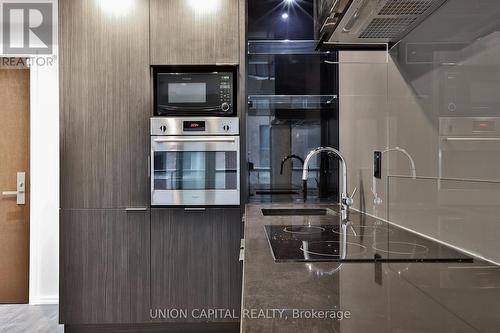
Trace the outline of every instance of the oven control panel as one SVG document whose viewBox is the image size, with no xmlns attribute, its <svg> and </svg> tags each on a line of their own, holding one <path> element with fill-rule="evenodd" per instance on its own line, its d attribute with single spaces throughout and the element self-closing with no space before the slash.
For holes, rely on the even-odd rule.
<svg viewBox="0 0 500 333">
<path fill-rule="evenodd" d="M 443 137 L 458 137 L 456 136 L 465 137 L 500 137 L 500 118 L 494 117 L 441 117 L 439 124 L 439 134 Z"/>
<path fill-rule="evenodd" d="M 236 126 L 236 128 L 238 127 L 238 123 L 233 120 L 234 119 L 229 118 L 221 121 L 221 128 L 223 132 L 227 134 L 232 133 L 232 131 Z M 235 120 L 238 121 L 238 119 Z"/>
<path fill-rule="evenodd" d="M 239 118 L 203 117 L 176 118 L 158 117 L 153 117 L 151 120 L 151 130 L 150 134 L 153 136 L 185 136 L 208 135 L 222 135 L 239 136 Z"/>
</svg>

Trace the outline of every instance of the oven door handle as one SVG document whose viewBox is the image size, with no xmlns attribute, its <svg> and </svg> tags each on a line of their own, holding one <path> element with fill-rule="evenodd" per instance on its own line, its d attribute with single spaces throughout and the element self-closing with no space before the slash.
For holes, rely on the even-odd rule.
<svg viewBox="0 0 500 333">
<path fill-rule="evenodd" d="M 494 137 L 453 137 L 449 137 L 447 138 L 443 138 L 443 140 L 448 141 L 478 141 L 476 142 L 483 141 L 500 141 L 500 138 Z"/>
<path fill-rule="evenodd" d="M 189 142 L 187 143 L 206 142 L 230 142 L 235 143 L 236 139 L 231 137 L 223 138 L 207 138 L 201 137 L 199 138 L 160 138 L 154 139 L 154 142 L 161 143 L 184 143 Z"/>
</svg>

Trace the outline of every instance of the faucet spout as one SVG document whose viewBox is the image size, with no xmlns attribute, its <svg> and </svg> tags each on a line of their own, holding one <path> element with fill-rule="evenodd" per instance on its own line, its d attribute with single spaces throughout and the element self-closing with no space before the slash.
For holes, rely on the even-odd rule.
<svg viewBox="0 0 500 333">
<path fill-rule="evenodd" d="M 336 156 L 340 160 L 342 169 L 342 191 L 341 196 L 340 203 L 342 207 L 342 213 L 343 221 L 347 221 L 347 214 L 349 207 L 354 203 L 348 192 L 347 177 L 347 164 L 345 159 L 341 153 L 336 149 L 329 147 L 320 147 L 311 151 L 306 158 L 303 169 L 303 174 L 302 179 L 306 183 L 309 176 L 309 165 L 312 159 L 320 153 L 327 152 Z"/>
<path fill-rule="evenodd" d="M 280 175 L 283 175 L 284 168 L 284 164 L 289 160 L 292 159 L 296 159 L 300 161 L 303 166 L 304 162 L 304 159 L 301 157 L 297 155 L 293 154 L 287 156 L 282 160 L 280 170 Z"/>
</svg>

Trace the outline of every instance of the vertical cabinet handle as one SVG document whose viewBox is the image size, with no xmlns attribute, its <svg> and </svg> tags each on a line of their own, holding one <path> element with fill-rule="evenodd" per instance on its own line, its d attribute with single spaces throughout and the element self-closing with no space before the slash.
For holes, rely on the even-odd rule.
<svg viewBox="0 0 500 333">
<path fill-rule="evenodd" d="M 245 240 L 243 237 L 240 241 L 240 248 L 239 261 L 244 261 L 244 256 L 245 252 L 244 247 L 245 249 Z"/>
<path fill-rule="evenodd" d="M 148 156 L 147 159 L 147 164 L 148 174 L 148 178 L 151 177 L 151 156 Z"/>
</svg>

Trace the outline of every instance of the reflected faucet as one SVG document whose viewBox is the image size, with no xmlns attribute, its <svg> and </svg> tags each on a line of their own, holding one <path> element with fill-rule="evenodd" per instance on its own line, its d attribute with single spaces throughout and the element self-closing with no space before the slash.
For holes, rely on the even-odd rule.
<svg viewBox="0 0 500 333">
<path fill-rule="evenodd" d="M 315 267 L 312 262 L 306 265 L 309 271 L 315 270 L 318 276 L 330 275 L 334 275 L 339 272 L 344 262 L 339 262 L 337 267 L 327 270 L 319 267 Z M 348 254 L 348 250 L 347 246 L 348 242 L 347 237 L 347 230 L 348 224 L 343 222 L 342 226 L 342 249 L 341 254 L 339 259 L 343 261 L 347 258 Z M 309 248 L 309 241 L 302 240 L 302 249 L 304 254 L 304 258 L 306 261 L 310 261 Z"/>
<path fill-rule="evenodd" d="M 296 159 L 300 161 L 303 166 L 304 164 L 304 159 L 298 155 L 292 154 L 287 156 L 281 161 L 280 175 L 283 175 L 284 167 L 285 162 L 291 159 Z"/>
<path fill-rule="evenodd" d="M 308 168 L 312 158 L 321 153 L 326 152 L 334 155 L 340 160 L 342 168 L 342 176 L 343 182 L 342 187 L 342 191 L 340 203 L 342 208 L 342 221 L 348 224 L 348 212 L 349 208 L 353 203 L 353 197 L 356 191 L 356 189 L 350 197 L 348 193 L 347 178 L 347 165 L 345 159 L 339 151 L 333 148 L 329 147 L 320 147 L 311 151 L 306 158 L 303 168 L 303 175 L 304 191 L 306 191 L 309 172 Z"/>
<path fill-rule="evenodd" d="M 383 154 L 382 155 L 386 153 L 396 151 L 394 152 L 399 152 L 405 155 L 408 159 L 410 163 L 410 169 L 412 174 L 412 178 L 415 179 L 417 178 L 416 173 L 416 168 L 415 163 L 413 157 L 409 154 L 407 150 L 399 147 L 394 147 L 396 148 L 388 148 L 381 152 Z M 376 183 L 376 179 L 377 178 L 373 177 L 373 183 L 372 190 L 374 197 L 374 204 L 378 205 L 382 204 L 382 200 L 378 195 Z"/>
</svg>

